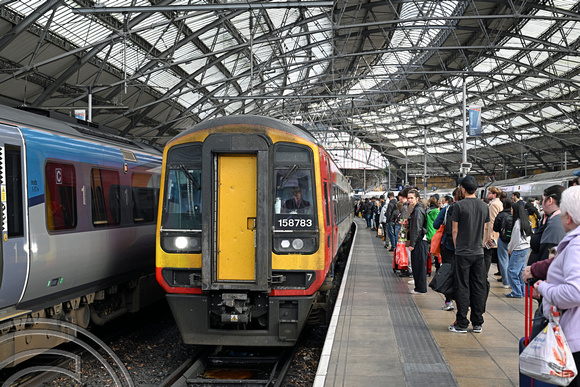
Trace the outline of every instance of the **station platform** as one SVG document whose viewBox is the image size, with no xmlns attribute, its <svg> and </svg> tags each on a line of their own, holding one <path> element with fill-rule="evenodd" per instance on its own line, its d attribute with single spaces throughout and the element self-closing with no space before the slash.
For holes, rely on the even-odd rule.
<svg viewBox="0 0 580 387">
<path fill-rule="evenodd" d="M 519 384 L 518 348 L 519 339 L 524 336 L 524 299 L 510 299 L 503 296 L 511 289 L 504 289 L 492 274 L 496 271 L 496 265 L 492 264 L 488 278 L 491 286 L 482 333 L 473 333 L 470 326 L 467 334 L 448 332 L 448 326 L 455 321 L 455 311 L 445 311 L 441 309 L 444 304 L 444 296 L 429 289 L 425 295 L 413 295 L 409 292 L 415 287 L 407 282 L 412 278 L 400 276 L 392 270 L 392 254 L 383 245 L 382 238 L 376 237 L 376 232 L 367 228 L 364 220 L 356 217 L 357 231 L 341 287 L 314 383 L 314 387 L 358 386 L 514 386 Z"/>
</svg>

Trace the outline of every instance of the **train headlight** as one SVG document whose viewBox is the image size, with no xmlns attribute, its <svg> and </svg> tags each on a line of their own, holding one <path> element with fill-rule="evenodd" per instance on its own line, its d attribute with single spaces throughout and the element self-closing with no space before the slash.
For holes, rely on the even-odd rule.
<svg viewBox="0 0 580 387">
<path fill-rule="evenodd" d="M 185 233 L 163 232 L 161 234 L 161 246 L 163 250 L 169 253 L 197 253 L 201 252 L 201 233 L 197 234 L 189 235 L 182 235 Z"/>
<path fill-rule="evenodd" d="M 304 241 L 301 239 L 295 239 L 292 241 L 292 245 L 293 249 L 297 250 L 301 250 L 304 246 Z"/>
<path fill-rule="evenodd" d="M 281 236 L 274 236 L 273 247 L 274 252 L 280 254 L 312 254 L 318 250 L 318 239 L 315 235 L 310 236 L 303 234 L 296 236 L 291 236 L 287 235 Z"/>
<path fill-rule="evenodd" d="M 176 237 L 174 240 L 175 247 L 179 250 L 182 250 L 186 248 L 189 244 L 188 238 L 186 237 Z"/>
</svg>

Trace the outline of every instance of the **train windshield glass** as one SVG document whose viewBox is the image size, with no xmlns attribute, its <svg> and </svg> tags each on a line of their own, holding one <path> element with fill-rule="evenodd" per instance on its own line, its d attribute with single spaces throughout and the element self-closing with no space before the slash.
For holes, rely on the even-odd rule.
<svg viewBox="0 0 580 387">
<path fill-rule="evenodd" d="M 171 167 L 167 172 L 167 183 L 164 204 L 164 210 L 162 226 L 165 229 L 197 230 L 201 230 L 201 218 L 202 204 L 201 197 L 202 193 L 201 188 L 201 169 L 194 169 L 184 165 L 180 165 L 175 167 Z"/>
<path fill-rule="evenodd" d="M 275 203 L 276 225 L 276 229 L 313 229 L 315 226 L 315 217 L 312 180 L 312 174 L 310 169 L 302 169 L 294 165 L 293 167 L 287 168 L 276 168 L 275 173 L 276 190 L 275 197 Z"/>
</svg>

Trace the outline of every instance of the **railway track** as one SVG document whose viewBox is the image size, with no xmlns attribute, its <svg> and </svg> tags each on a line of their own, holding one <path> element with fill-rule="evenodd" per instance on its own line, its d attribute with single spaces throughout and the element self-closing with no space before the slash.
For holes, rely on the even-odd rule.
<svg viewBox="0 0 580 387">
<path fill-rule="evenodd" d="M 296 348 L 237 348 L 217 346 L 219 347 L 209 347 L 202 350 L 196 356 L 189 359 L 163 382 L 162 387 L 226 387 L 243 385 L 247 387 L 279 387 L 282 383 L 292 361 Z"/>
</svg>

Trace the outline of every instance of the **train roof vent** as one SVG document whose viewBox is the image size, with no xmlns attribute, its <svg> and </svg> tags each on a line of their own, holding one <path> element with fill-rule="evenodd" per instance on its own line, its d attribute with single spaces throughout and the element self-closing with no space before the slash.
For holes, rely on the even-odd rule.
<svg viewBox="0 0 580 387">
<path fill-rule="evenodd" d="M 113 141 L 122 142 L 128 144 L 133 144 L 133 141 L 123 137 L 112 134 L 106 133 L 101 131 L 91 130 L 91 129 L 78 126 L 73 126 L 77 131 L 81 133 L 90 135 L 101 138 L 107 139 Z"/>
<path fill-rule="evenodd" d="M 125 161 L 136 162 L 137 160 L 136 156 L 135 155 L 132 151 L 120 149 L 121 152 Z"/>
</svg>

